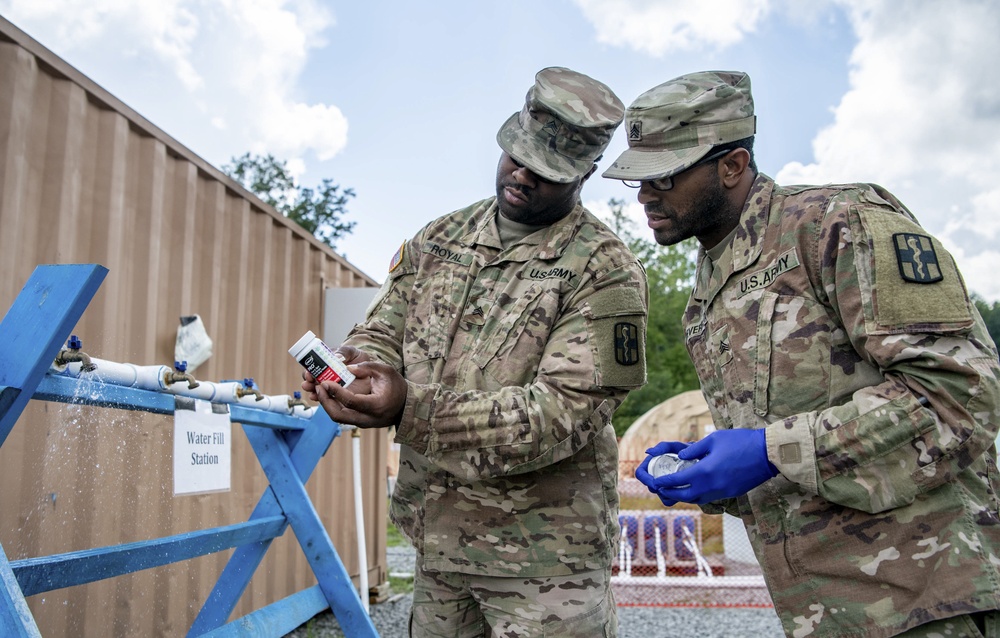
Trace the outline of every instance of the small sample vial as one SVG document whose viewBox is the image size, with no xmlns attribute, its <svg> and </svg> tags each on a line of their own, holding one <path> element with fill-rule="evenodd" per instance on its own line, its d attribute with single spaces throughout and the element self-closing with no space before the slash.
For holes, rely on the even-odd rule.
<svg viewBox="0 0 1000 638">
<path fill-rule="evenodd" d="M 294 358 L 319 382 L 332 380 L 345 387 L 351 383 L 355 378 L 341 359 L 335 355 L 331 349 L 310 330 L 289 349 L 289 354 Z"/>
<path fill-rule="evenodd" d="M 693 465 L 698 461 L 692 460 L 682 460 L 674 453 L 667 453 L 659 456 L 653 457 L 647 467 L 648 473 L 654 477 L 658 477 L 674 473 Z"/>
</svg>

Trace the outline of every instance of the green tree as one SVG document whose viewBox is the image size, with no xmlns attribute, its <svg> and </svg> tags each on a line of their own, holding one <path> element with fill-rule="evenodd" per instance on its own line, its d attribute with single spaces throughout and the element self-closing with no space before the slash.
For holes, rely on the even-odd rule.
<svg viewBox="0 0 1000 638">
<path fill-rule="evenodd" d="M 981 297 L 974 293 L 970 296 L 983 318 L 988 331 L 994 342 L 1000 344 L 1000 302 L 994 302 L 990 305 Z"/>
<path fill-rule="evenodd" d="M 356 222 L 343 221 L 347 211 L 347 201 L 355 195 L 353 189 L 340 187 L 330 179 L 323 179 L 319 187 L 315 189 L 299 186 L 289 171 L 285 160 L 278 160 L 272 154 L 262 155 L 246 154 L 233 158 L 230 163 L 222 167 L 223 171 L 285 216 L 297 223 L 331 248 L 335 248 L 336 241 L 352 232 Z"/>
<path fill-rule="evenodd" d="M 614 424 L 617 435 L 621 436 L 636 419 L 661 402 L 680 393 L 699 388 L 697 374 L 686 350 L 682 321 L 682 317 L 690 294 L 695 268 L 696 245 L 692 239 L 673 246 L 661 247 L 654 242 L 638 236 L 633 232 L 634 223 L 624 215 L 624 200 L 612 198 L 608 203 L 611 210 L 610 226 L 629 246 L 645 267 L 649 286 L 649 312 L 647 322 L 646 354 L 648 383 L 639 390 L 633 391 L 615 414 Z"/>
</svg>

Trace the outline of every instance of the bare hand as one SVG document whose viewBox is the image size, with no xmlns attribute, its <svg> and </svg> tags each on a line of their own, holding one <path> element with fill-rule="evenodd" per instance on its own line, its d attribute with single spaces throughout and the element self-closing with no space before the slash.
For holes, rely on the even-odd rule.
<svg viewBox="0 0 1000 638">
<path fill-rule="evenodd" d="M 371 360 L 368 354 L 355 347 L 347 345 L 341 345 L 335 352 L 335 354 L 339 354 L 343 359 L 346 365 L 356 365 Z"/>
<path fill-rule="evenodd" d="M 340 356 L 346 365 L 356 365 L 370 360 L 370 356 L 359 349 L 352 346 L 342 345 L 333 353 Z M 319 399 L 316 390 L 316 380 L 309 372 L 304 370 L 302 374 L 303 382 L 301 385 L 303 392 L 313 401 L 318 403 Z M 366 380 L 359 383 L 357 378 L 351 385 L 352 391 L 359 393 L 366 394 L 370 393 L 370 382 Z"/>
<path fill-rule="evenodd" d="M 356 375 L 356 379 L 346 388 L 331 382 L 324 382 L 318 386 L 314 383 L 316 399 L 334 421 L 363 428 L 382 427 L 398 424 L 407 397 L 407 384 L 402 375 L 391 366 L 379 362 L 367 361 L 351 367 L 351 371 Z"/>
</svg>

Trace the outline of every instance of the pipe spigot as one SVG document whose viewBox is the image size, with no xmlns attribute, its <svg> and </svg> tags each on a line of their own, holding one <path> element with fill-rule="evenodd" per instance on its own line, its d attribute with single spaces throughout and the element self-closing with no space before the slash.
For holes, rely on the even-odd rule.
<svg viewBox="0 0 1000 638">
<path fill-rule="evenodd" d="M 290 410 L 297 406 L 307 407 L 305 403 L 301 397 L 301 392 L 295 391 L 292 398 L 289 398 L 288 402 L 288 406 Z"/>
<path fill-rule="evenodd" d="M 82 342 L 77 335 L 71 335 L 64 349 L 60 350 L 54 362 L 55 367 L 61 368 L 72 362 L 77 362 L 81 363 L 81 372 L 92 372 L 98 368 L 91 360 L 90 356 L 81 351 L 82 346 Z"/>
<path fill-rule="evenodd" d="M 188 382 L 188 389 L 195 389 L 200 385 L 193 376 L 186 372 L 187 368 L 187 361 L 174 361 L 174 371 L 165 372 L 164 380 L 167 385 L 184 381 Z"/>
<path fill-rule="evenodd" d="M 236 390 L 236 394 L 238 398 L 243 398 L 244 396 L 253 395 L 256 401 L 260 401 L 264 399 L 264 396 L 254 386 L 254 382 L 253 378 L 244 378 L 242 387 L 238 387 Z"/>
</svg>

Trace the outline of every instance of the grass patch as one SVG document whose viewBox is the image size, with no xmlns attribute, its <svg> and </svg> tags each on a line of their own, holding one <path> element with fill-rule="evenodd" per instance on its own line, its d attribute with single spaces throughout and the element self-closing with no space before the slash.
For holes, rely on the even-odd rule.
<svg viewBox="0 0 1000 638">
<path fill-rule="evenodd" d="M 391 574 L 388 577 L 391 595 L 412 593 L 413 589 L 413 577 L 398 577 Z M 387 516 L 387 547 L 409 547 L 412 545 Z"/>
<path fill-rule="evenodd" d="M 410 543 L 389 519 L 387 522 L 387 547 L 409 546 Z"/>
<path fill-rule="evenodd" d="M 391 575 L 388 578 L 392 595 L 403 593 L 406 594 L 412 593 L 413 589 L 413 577 L 406 578 L 402 578 Z"/>
</svg>

